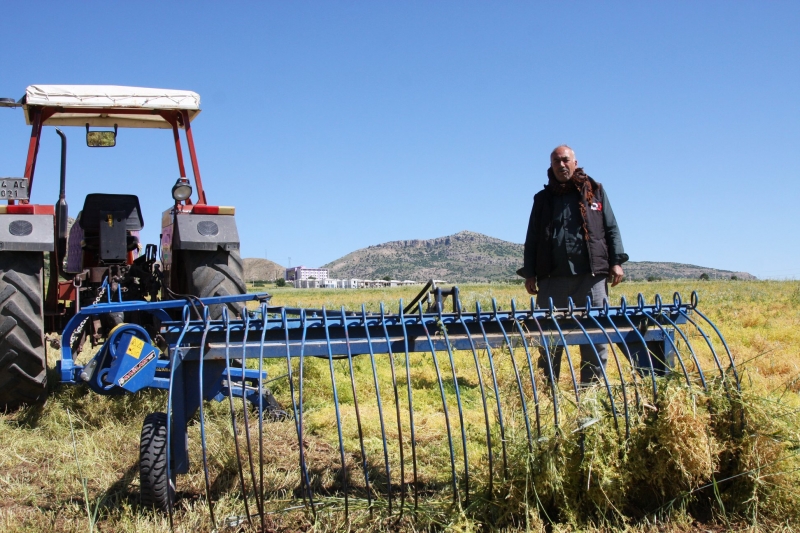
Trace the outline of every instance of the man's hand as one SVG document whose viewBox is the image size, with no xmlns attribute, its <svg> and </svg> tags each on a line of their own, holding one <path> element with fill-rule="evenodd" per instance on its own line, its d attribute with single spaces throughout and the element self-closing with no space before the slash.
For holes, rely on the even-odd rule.
<svg viewBox="0 0 800 533">
<path fill-rule="evenodd" d="M 525 282 L 525 286 L 526 290 L 529 294 L 534 295 L 538 293 L 537 283 L 536 277 L 529 277 L 531 278 L 526 278 Z"/>
<path fill-rule="evenodd" d="M 611 286 L 613 287 L 620 283 L 624 275 L 622 267 L 619 265 L 615 265 L 611 267 L 608 278 L 611 282 Z"/>
</svg>

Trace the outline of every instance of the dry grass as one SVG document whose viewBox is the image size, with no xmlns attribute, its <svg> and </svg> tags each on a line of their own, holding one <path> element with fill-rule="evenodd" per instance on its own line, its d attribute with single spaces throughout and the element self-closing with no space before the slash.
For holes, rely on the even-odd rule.
<svg viewBox="0 0 800 533">
<path fill-rule="evenodd" d="M 327 361 L 306 361 L 305 449 L 318 502 L 326 504 L 315 518 L 301 511 L 268 515 L 267 530 L 302 531 L 449 529 L 465 532 L 490 529 L 571 531 L 580 530 L 676 531 L 703 530 L 792 531 L 799 527 L 800 445 L 800 282 L 668 282 L 624 284 L 612 290 L 612 299 L 678 291 L 686 298 L 693 288 L 700 288 L 701 308 L 723 331 L 743 377 L 743 393 L 730 395 L 715 381 L 709 394 L 691 393 L 679 379 L 663 378 L 659 402 L 650 408 L 632 406 L 631 438 L 627 439 L 612 425 L 602 390 L 588 390 L 577 406 L 565 387 L 560 393 L 563 432 L 555 432 L 548 402 L 542 404 L 543 437 L 529 454 L 521 406 L 512 394 L 503 400 L 509 472 L 505 479 L 499 473 L 499 435 L 495 419 L 492 428 L 496 465 L 490 494 L 483 412 L 471 353 L 455 353 L 464 405 L 473 498 L 468 507 L 452 508 L 448 483 L 450 463 L 435 371 L 417 355 L 410 357 L 419 475 L 425 488 L 416 520 L 396 519 L 398 500 L 394 498 L 394 518 L 386 518 L 384 498 L 372 518 L 367 512 L 352 392 L 346 360 L 335 363 L 350 488 L 350 523 L 344 520 L 338 443 Z M 91 531 L 90 514 L 96 510 L 98 531 L 169 531 L 169 518 L 138 508 L 138 439 L 144 415 L 164 409 L 164 395 L 155 391 L 114 398 L 101 397 L 80 388 L 56 387 L 47 404 L 0 417 L 0 531 Z M 247 524 L 226 528 L 226 519 L 243 513 L 227 403 L 211 404 L 207 412 L 214 512 L 221 530 L 247 529 Z M 265 425 L 265 482 L 269 510 L 277 511 L 298 498 L 298 442 L 292 420 Z M 273 305 L 359 309 L 363 301 L 372 312 L 384 301 L 388 312 L 396 312 L 401 298 L 409 302 L 418 288 L 360 291 L 274 289 Z M 194 423 L 189 433 L 193 470 L 179 479 L 179 504 L 174 520 L 177 531 L 210 531 L 212 527 L 205 499 L 198 428 Z M 386 486 L 370 359 L 363 356 L 354 361 L 367 457 L 372 458 L 371 481 Z M 462 287 L 462 300 L 468 309 L 478 301 L 488 310 L 494 297 L 505 310 L 513 297 L 525 308 L 529 299 L 520 285 L 477 285 Z M 391 459 L 396 464 L 400 450 L 388 356 L 382 355 L 376 361 Z M 411 444 L 404 373 L 399 373 L 400 423 L 406 455 Z M 516 386 L 508 357 L 496 357 L 501 391 Z M 274 393 L 286 404 L 290 403 L 287 380 L 274 382 Z M 603 420 L 582 431 L 572 431 L 581 421 L 594 416 Z M 453 390 L 445 391 L 451 419 L 457 421 Z M 273 376 L 285 373 L 285 362 L 271 362 L 267 368 Z M 86 479 L 89 501 L 85 502 L 78 466 Z M 441 372 L 450 373 L 449 362 L 440 354 Z M 395 496 L 400 479 L 397 470 L 391 472 Z M 708 354 L 701 356 L 701 367 L 712 368 Z M 457 465 L 464 464 L 460 444 L 456 446 Z M 453 435 L 460 435 L 460 425 L 453 423 Z M 73 455 L 73 437 L 79 461 Z"/>
</svg>

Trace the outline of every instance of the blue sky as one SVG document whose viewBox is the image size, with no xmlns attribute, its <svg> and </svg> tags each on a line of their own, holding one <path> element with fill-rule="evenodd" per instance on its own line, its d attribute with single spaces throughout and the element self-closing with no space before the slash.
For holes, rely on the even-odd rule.
<svg viewBox="0 0 800 533">
<path fill-rule="evenodd" d="M 750 272 L 762 278 L 800 278 L 800 219 L 797 214 L 800 137 L 800 2 L 386 2 L 52 2 L 27 2 L 24 9 L 4 9 L 0 24 L 0 96 L 19 98 L 29 84 L 112 84 L 188 89 L 201 93 L 203 111 L 194 123 L 200 166 L 210 204 L 235 205 L 244 257 L 266 257 L 281 264 L 319 266 L 356 249 L 392 240 L 437 237 L 468 230 L 522 243 L 533 196 L 543 186 L 550 149 L 561 143 L 571 144 L 587 173 L 606 185 L 631 260 L 680 262 Z M 81 128 L 69 128 L 68 193 L 73 216 L 88 192 L 135 193 L 143 205 L 146 242 L 157 242 L 161 211 L 168 207 L 177 169 L 169 131 L 121 130 L 116 149 L 86 149 Z M 21 176 L 29 131 L 19 110 L 0 109 L 0 176 Z M 44 135 L 32 198 L 38 203 L 55 203 L 58 195 L 58 138 L 51 127 Z"/>
</svg>

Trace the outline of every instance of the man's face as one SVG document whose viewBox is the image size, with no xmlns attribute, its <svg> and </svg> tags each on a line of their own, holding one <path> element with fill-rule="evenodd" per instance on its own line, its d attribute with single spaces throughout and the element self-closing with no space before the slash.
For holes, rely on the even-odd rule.
<svg viewBox="0 0 800 533">
<path fill-rule="evenodd" d="M 560 147 L 551 154 L 551 168 L 556 178 L 560 183 L 564 183 L 570 180 L 577 166 L 577 161 L 575 158 L 574 152 L 568 148 Z"/>
</svg>

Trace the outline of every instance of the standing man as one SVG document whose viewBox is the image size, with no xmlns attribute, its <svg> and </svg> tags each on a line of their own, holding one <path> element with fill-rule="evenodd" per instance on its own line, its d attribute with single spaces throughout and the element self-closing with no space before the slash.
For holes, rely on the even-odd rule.
<svg viewBox="0 0 800 533">
<path fill-rule="evenodd" d="M 551 164 L 547 171 L 548 183 L 535 195 L 524 247 L 524 266 L 516 272 L 524 278 L 527 293 L 537 295 L 536 304 L 538 308 L 548 308 L 551 297 L 556 308 L 567 308 L 570 296 L 577 307 L 585 306 L 587 296 L 591 296 L 593 306 L 601 306 L 608 296 L 607 283 L 616 286 L 623 278 L 622 264 L 629 259 L 624 251 L 619 229 L 604 188 L 579 167 L 573 150 L 568 145 L 560 145 L 550 155 Z M 598 380 L 602 375 L 601 368 L 606 366 L 608 347 L 604 344 L 596 346 L 597 356 L 591 345 L 581 345 L 580 381 L 584 384 Z M 553 376 L 558 379 L 563 348 L 557 348 L 553 360 Z M 540 367 L 547 363 L 540 359 Z"/>
</svg>

